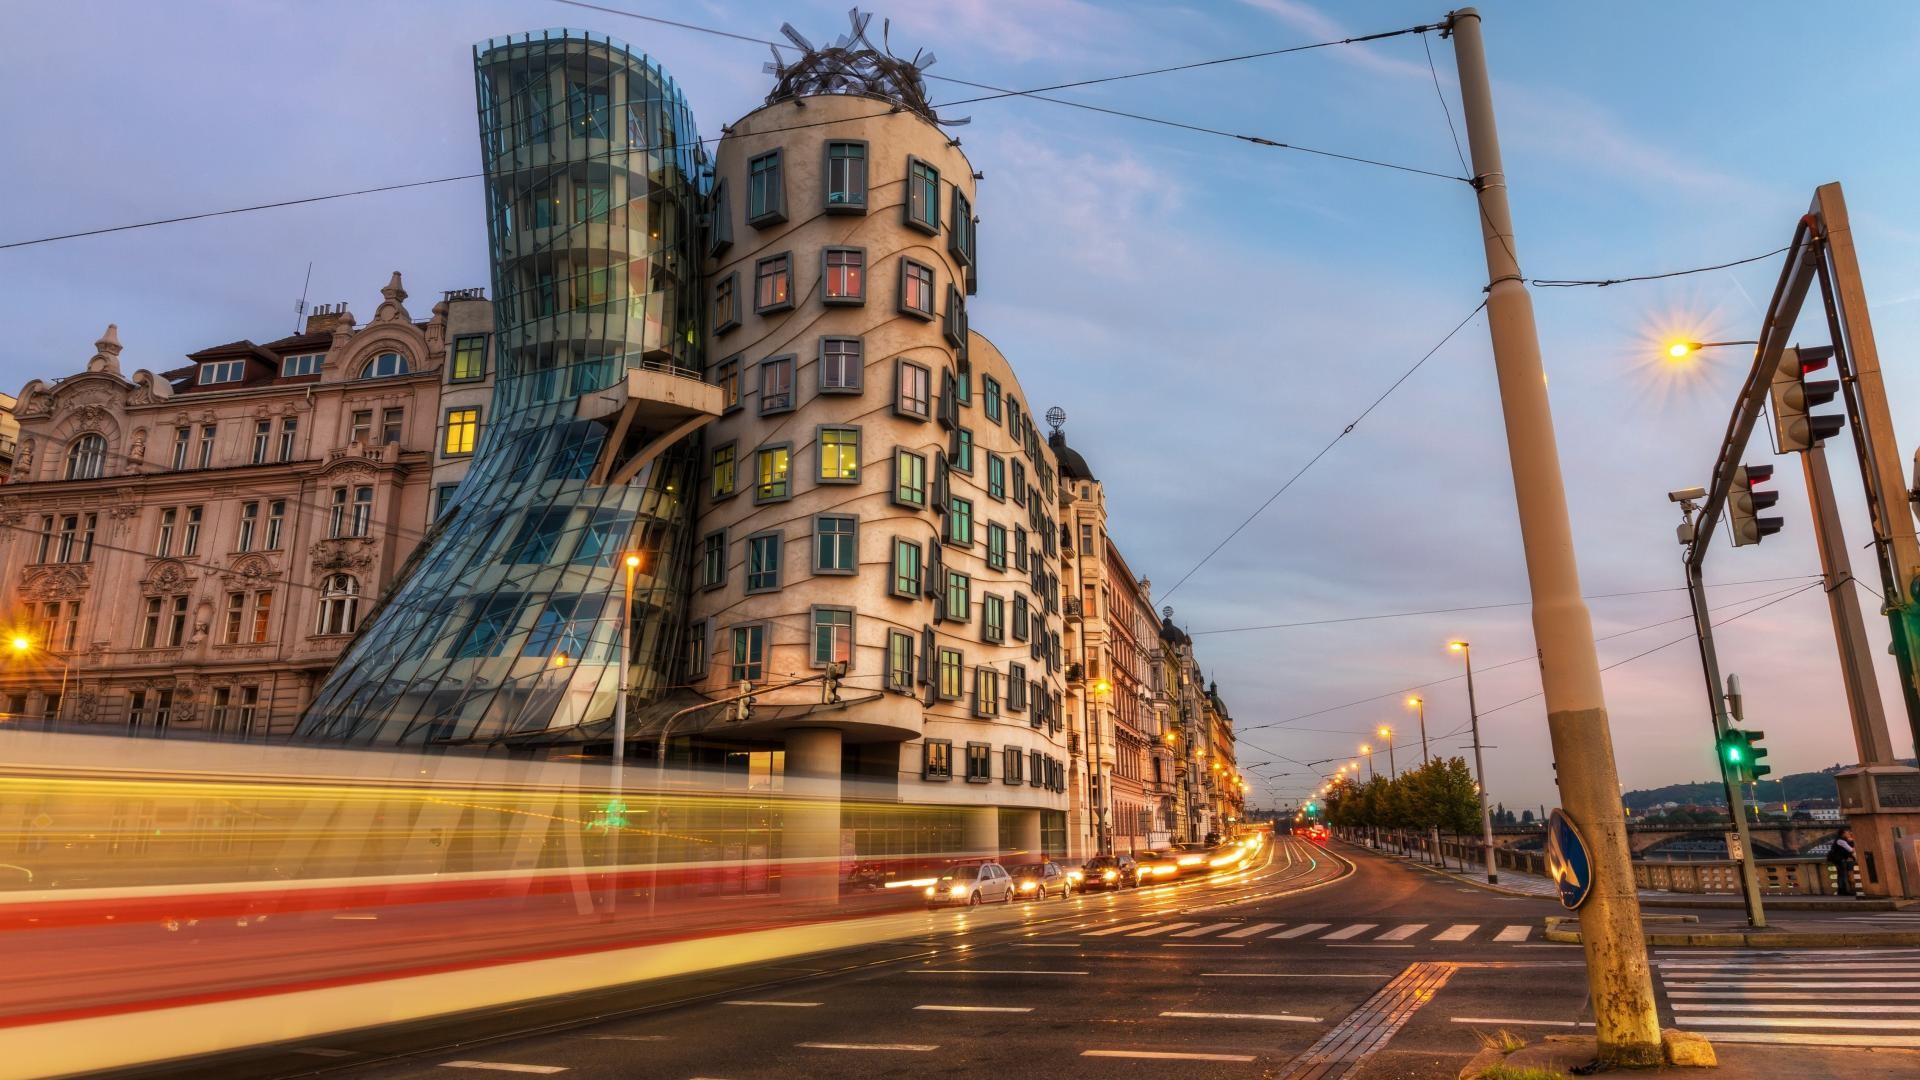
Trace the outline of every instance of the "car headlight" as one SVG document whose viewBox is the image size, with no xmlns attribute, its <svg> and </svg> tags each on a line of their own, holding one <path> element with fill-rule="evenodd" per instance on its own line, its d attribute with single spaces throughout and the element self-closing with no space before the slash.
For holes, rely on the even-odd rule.
<svg viewBox="0 0 1920 1080">
<path fill-rule="evenodd" d="M 967 895 L 969 890 L 967 885 L 955 885 L 950 888 L 949 895 L 955 897 L 962 897 Z"/>
<path fill-rule="evenodd" d="M 1183 867 L 1197 865 L 1206 860 L 1204 855 L 1185 855 L 1178 858 L 1178 865 Z"/>
<path fill-rule="evenodd" d="M 1036 883 L 1031 881 L 1025 881 L 1020 886 L 1020 890 L 1024 892 L 1029 892 L 1034 890 L 1036 886 Z"/>
<path fill-rule="evenodd" d="M 1103 873 L 1103 879 L 1111 881 L 1117 879 L 1117 871 L 1109 870 Z"/>
<path fill-rule="evenodd" d="M 1071 871 L 1067 876 L 1069 881 L 1074 882 L 1078 882 L 1083 880 L 1083 874 L 1079 871 Z"/>
<path fill-rule="evenodd" d="M 1176 867 L 1162 865 L 1154 868 L 1154 874 L 1157 876 L 1163 876 L 1170 875 L 1176 872 Z"/>
<path fill-rule="evenodd" d="M 927 887 L 925 890 L 926 897 L 933 898 L 936 894 L 936 889 L 932 887 Z"/>
</svg>

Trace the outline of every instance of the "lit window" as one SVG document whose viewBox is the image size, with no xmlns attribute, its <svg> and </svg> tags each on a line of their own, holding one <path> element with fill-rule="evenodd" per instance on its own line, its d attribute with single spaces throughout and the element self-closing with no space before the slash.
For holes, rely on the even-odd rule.
<svg viewBox="0 0 1920 1080">
<path fill-rule="evenodd" d="M 768 313 L 792 308 L 792 263 L 791 256 L 785 253 L 758 260 L 756 264 L 756 313 Z"/>
<path fill-rule="evenodd" d="M 970 576 L 956 570 L 947 570 L 943 602 L 943 616 L 946 620 L 963 622 L 970 621 L 971 612 L 970 595 Z"/>
<path fill-rule="evenodd" d="M 898 504 L 925 509 L 927 499 L 926 482 L 926 462 L 924 456 L 902 449 L 896 449 L 894 460 L 894 492 L 893 501 Z"/>
<path fill-rule="evenodd" d="M 862 385 L 864 364 L 862 340 L 858 338 L 827 337 L 821 340 L 819 367 L 819 390 L 823 393 L 837 393 L 858 392 Z"/>
<path fill-rule="evenodd" d="M 359 378 L 366 379 L 382 378 L 408 374 L 410 367 L 408 360 L 400 354 L 393 352 L 386 352 L 378 355 L 363 368 Z"/>
<path fill-rule="evenodd" d="M 756 454 L 756 477 L 755 502 L 778 501 L 789 497 L 791 493 L 790 476 L 789 470 L 791 450 L 787 445 L 760 449 Z"/>
<path fill-rule="evenodd" d="M 859 479 L 860 432 L 859 428 L 821 428 L 819 435 L 819 465 L 818 478 L 821 482 L 834 483 L 855 482 Z"/>
<path fill-rule="evenodd" d="M 901 263 L 899 310 L 903 313 L 930 320 L 934 317 L 934 273 L 932 268 L 912 260 L 902 258 Z"/>
<path fill-rule="evenodd" d="M 739 274 L 735 272 L 720 278 L 714 286 L 713 309 L 713 331 L 716 335 L 725 333 L 739 326 L 741 317 L 738 289 Z"/>
<path fill-rule="evenodd" d="M 752 535 L 747 538 L 747 559 L 746 592 L 751 593 L 773 591 L 780 587 L 782 536 L 776 532 Z"/>
<path fill-rule="evenodd" d="M 962 655 L 959 649 L 942 648 L 937 651 L 937 693 L 940 698 L 946 700 L 958 700 L 963 696 L 964 682 L 964 668 Z"/>
<path fill-rule="evenodd" d="M 826 248 L 823 253 L 823 301 L 829 304 L 859 304 L 865 300 L 864 248 Z"/>
<path fill-rule="evenodd" d="M 774 150 L 751 159 L 748 165 L 747 223 L 751 225 L 762 226 L 785 221 L 784 173 L 780 150 Z"/>
<path fill-rule="evenodd" d="M 985 718 L 997 716 L 1000 710 L 1000 686 L 999 671 L 983 665 L 975 668 L 973 716 Z M 982 778 L 985 778 L 985 760 L 986 747 L 982 746 Z"/>
<path fill-rule="evenodd" d="M 897 362 L 897 392 L 895 410 L 896 414 L 927 420 L 931 415 L 931 371 L 922 365 L 902 360 Z"/>
<path fill-rule="evenodd" d="M 443 447 L 444 454 L 450 456 L 470 454 L 474 451 L 479 425 L 480 410 L 476 407 L 450 409 L 446 416 L 446 431 Z"/>
<path fill-rule="evenodd" d="M 916 600 L 920 596 L 922 572 L 922 550 L 919 544 L 909 540 L 896 538 L 894 545 L 892 583 L 891 590 L 894 595 Z"/>
<path fill-rule="evenodd" d="M 916 158 L 909 158 L 907 181 L 907 195 L 905 207 L 906 224 L 932 234 L 937 234 L 940 222 L 939 189 L 939 172 L 933 166 Z"/>
<path fill-rule="evenodd" d="M 867 202 L 867 144 L 859 141 L 834 141 L 827 144 L 825 206 L 829 212 L 863 212 Z"/>
<path fill-rule="evenodd" d="M 843 608 L 814 608 L 812 619 L 812 666 L 824 667 L 830 664 L 849 664 L 851 659 L 853 611 Z"/>
<path fill-rule="evenodd" d="M 815 554 L 813 570 L 817 573 L 839 574 L 857 572 L 857 518 L 845 515 L 821 515 L 815 519 Z"/>
<path fill-rule="evenodd" d="M 730 443 L 713 449 L 711 457 L 712 482 L 711 489 L 713 499 L 720 500 L 736 493 L 736 447 Z"/>
<path fill-rule="evenodd" d="M 952 746 L 950 742 L 941 740 L 928 740 L 923 743 L 923 768 L 922 779 L 927 780 L 950 780 L 952 776 Z"/>
<path fill-rule="evenodd" d="M 240 360 L 204 363 L 199 366 L 199 385 L 209 385 L 242 381 L 244 376 L 245 362 Z"/>
<path fill-rule="evenodd" d="M 487 339 L 485 335 L 470 335 L 456 338 L 449 377 L 456 381 L 476 379 L 484 377 Z"/>
</svg>

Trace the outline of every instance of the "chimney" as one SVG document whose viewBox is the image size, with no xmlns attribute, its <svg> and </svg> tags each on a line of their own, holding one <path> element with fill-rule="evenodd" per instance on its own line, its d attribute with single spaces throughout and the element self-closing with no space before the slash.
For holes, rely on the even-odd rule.
<svg viewBox="0 0 1920 1080">
<path fill-rule="evenodd" d="M 305 333 L 335 332 L 342 329 L 350 331 L 354 325 L 354 320 L 345 301 L 339 303 L 318 305 L 311 311 L 306 320 Z"/>
</svg>

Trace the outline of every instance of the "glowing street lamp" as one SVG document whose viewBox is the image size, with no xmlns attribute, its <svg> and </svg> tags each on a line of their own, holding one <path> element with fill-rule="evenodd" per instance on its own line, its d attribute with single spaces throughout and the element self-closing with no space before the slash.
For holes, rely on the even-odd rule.
<svg viewBox="0 0 1920 1080">
<path fill-rule="evenodd" d="M 1394 741 L 1395 732 L 1389 725 L 1383 725 L 1378 728 L 1377 733 L 1380 738 L 1385 741 L 1389 752 L 1390 766 L 1390 778 L 1397 779 L 1397 766 Z"/>
<path fill-rule="evenodd" d="M 1370 782 L 1374 777 L 1373 747 L 1369 744 L 1361 744 L 1360 751 L 1367 756 L 1367 762 Z"/>
<path fill-rule="evenodd" d="M 1430 763 L 1430 755 L 1424 719 L 1424 698 L 1418 695 L 1412 695 L 1407 700 L 1408 707 L 1416 709 L 1418 713 L 1422 744 L 1423 758 L 1423 764 Z"/>
<path fill-rule="evenodd" d="M 1733 341 L 1699 342 L 1682 340 L 1669 343 L 1666 349 L 1666 355 L 1673 360 L 1684 360 L 1699 351 L 1708 348 L 1741 345 L 1756 345 L 1758 341 Z"/>
<path fill-rule="evenodd" d="M 60 688 L 55 714 L 50 722 L 57 723 L 64 714 L 67 695 L 67 687 L 70 670 L 70 665 L 66 658 L 58 655 L 49 649 L 41 649 L 31 637 L 22 633 L 17 633 L 8 639 L 8 648 L 18 659 L 25 660 L 31 654 L 37 651 L 41 651 L 60 662 L 62 669 Z"/>
<path fill-rule="evenodd" d="M 1462 654 L 1465 664 L 1471 728 L 1477 780 L 1475 785 L 1481 812 L 1483 829 L 1483 845 L 1488 883 L 1497 883 L 1497 872 L 1493 850 L 1490 813 L 1485 789 L 1484 764 L 1478 728 L 1477 711 L 1474 694 L 1472 673 L 1470 643 L 1463 640 L 1449 641 L 1448 649 Z"/>
</svg>

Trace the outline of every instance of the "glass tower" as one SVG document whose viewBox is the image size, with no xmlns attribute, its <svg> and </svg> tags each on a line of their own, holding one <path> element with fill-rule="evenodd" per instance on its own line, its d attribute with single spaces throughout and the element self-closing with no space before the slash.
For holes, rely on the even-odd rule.
<svg viewBox="0 0 1920 1080">
<path fill-rule="evenodd" d="M 610 717 L 620 684 L 618 649 L 628 554 L 640 557 L 632 591 L 629 684 L 638 703 L 668 686 L 684 621 L 699 426 L 719 409 L 706 407 L 702 384 L 697 219 L 709 171 L 689 106 L 666 73 L 619 41 L 574 30 L 549 30 L 481 43 L 474 50 L 496 326 L 494 397 L 473 467 L 441 520 L 317 693 L 298 732 L 323 741 L 383 745 L 480 745 L 538 737 Z"/>
</svg>

